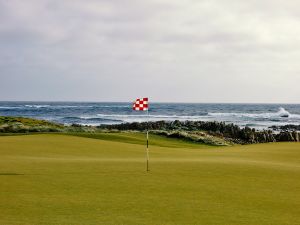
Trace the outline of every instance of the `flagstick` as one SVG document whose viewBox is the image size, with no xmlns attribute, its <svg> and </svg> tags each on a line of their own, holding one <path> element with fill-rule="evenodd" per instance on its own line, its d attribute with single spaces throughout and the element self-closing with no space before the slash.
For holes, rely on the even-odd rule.
<svg viewBox="0 0 300 225">
<path fill-rule="evenodd" d="M 146 136 L 147 142 L 146 147 L 146 151 L 147 167 L 147 173 L 149 170 L 149 146 L 148 148 L 149 144 L 149 140 L 148 142 L 149 138 L 149 134 L 147 133 L 149 133 L 148 129 L 149 123 L 148 125 L 149 121 L 149 109 L 147 109 L 147 129 Z"/>
</svg>

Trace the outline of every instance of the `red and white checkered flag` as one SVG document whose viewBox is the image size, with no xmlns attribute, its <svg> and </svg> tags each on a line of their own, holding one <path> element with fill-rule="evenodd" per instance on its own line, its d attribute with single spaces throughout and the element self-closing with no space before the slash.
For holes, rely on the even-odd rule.
<svg viewBox="0 0 300 225">
<path fill-rule="evenodd" d="M 144 111 L 148 110 L 148 98 L 138 98 L 133 104 L 133 110 L 140 111 Z"/>
</svg>

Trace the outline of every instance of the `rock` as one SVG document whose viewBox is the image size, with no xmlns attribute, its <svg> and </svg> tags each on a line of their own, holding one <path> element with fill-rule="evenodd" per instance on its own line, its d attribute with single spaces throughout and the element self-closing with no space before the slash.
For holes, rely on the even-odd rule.
<svg viewBox="0 0 300 225">
<path fill-rule="evenodd" d="M 299 142 L 299 136 L 298 132 L 294 131 L 292 134 L 295 142 Z"/>
<path fill-rule="evenodd" d="M 293 137 L 292 133 L 288 132 L 283 132 L 279 133 L 276 137 L 277 141 L 287 142 L 290 141 L 294 141 L 294 137 Z"/>
<path fill-rule="evenodd" d="M 268 127 L 271 129 L 277 131 L 300 131 L 300 125 L 288 124 L 289 125 L 279 126 L 274 126 Z"/>
</svg>

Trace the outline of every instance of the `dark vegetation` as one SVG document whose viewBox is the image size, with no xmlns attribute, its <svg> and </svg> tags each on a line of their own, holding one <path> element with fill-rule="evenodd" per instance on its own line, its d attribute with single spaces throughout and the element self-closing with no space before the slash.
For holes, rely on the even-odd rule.
<svg viewBox="0 0 300 225">
<path fill-rule="evenodd" d="M 176 137 L 182 137 L 182 131 L 191 134 L 196 134 L 200 131 L 205 132 L 206 134 L 225 139 L 228 142 L 243 144 L 258 143 L 275 142 L 288 141 L 299 142 L 300 138 L 300 133 L 293 131 L 283 131 L 275 134 L 272 130 L 268 130 L 258 131 L 249 127 L 241 128 L 239 126 L 232 124 L 227 124 L 223 122 L 218 122 L 214 121 L 210 122 L 198 121 L 183 121 L 183 122 L 176 120 L 177 121 L 170 122 L 166 121 L 150 122 L 148 124 L 144 122 L 140 123 L 128 123 L 112 125 L 103 125 L 99 127 L 101 128 L 119 130 L 135 130 L 142 131 L 146 129 L 159 131 L 163 134 L 167 136 Z"/>
</svg>

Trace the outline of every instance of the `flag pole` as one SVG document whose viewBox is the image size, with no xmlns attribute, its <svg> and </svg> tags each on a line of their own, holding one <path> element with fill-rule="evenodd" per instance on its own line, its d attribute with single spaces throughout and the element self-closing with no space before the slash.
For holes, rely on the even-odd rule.
<svg viewBox="0 0 300 225">
<path fill-rule="evenodd" d="M 146 138 L 146 170 L 148 173 L 149 169 L 149 109 L 147 109 L 147 123 Z"/>
</svg>

